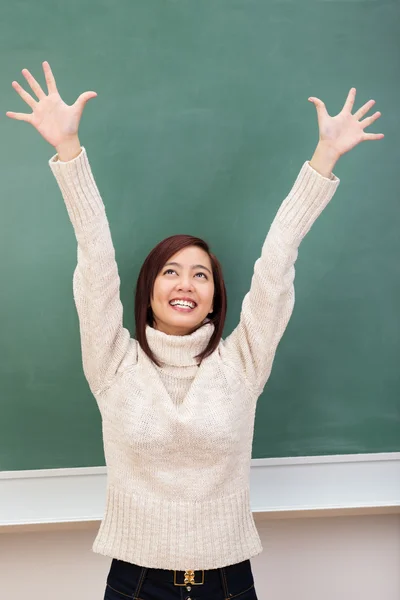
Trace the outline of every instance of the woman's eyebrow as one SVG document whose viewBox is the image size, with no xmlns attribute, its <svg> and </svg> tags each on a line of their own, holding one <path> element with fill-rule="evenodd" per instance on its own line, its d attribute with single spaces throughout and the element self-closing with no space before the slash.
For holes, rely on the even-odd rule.
<svg viewBox="0 0 400 600">
<path fill-rule="evenodd" d="M 203 269 L 207 271 L 212 275 L 212 273 L 206 266 L 199 264 L 195 264 L 197 265 L 191 265 L 191 269 L 193 270 L 194 269 L 199 268 Z M 182 266 L 180 263 L 174 262 L 169 262 L 164 265 L 166 266 L 174 266 L 180 268 L 182 268 Z"/>
</svg>

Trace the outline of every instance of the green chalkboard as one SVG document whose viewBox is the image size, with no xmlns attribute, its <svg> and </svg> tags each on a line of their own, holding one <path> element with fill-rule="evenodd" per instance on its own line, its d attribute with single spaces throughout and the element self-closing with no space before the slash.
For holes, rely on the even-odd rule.
<svg viewBox="0 0 400 600">
<path fill-rule="evenodd" d="M 206 238 L 223 263 L 230 302 L 226 334 L 237 324 L 241 302 L 249 286 L 252 270 L 270 223 L 304 161 L 310 158 L 317 140 L 315 108 L 306 100 L 311 94 L 323 98 L 332 114 L 339 111 L 351 85 L 358 89 L 358 105 L 373 97 L 384 115 L 374 131 L 385 131 L 385 141 L 361 145 L 342 160 L 335 171 L 342 181 L 338 193 L 302 245 L 297 268 L 295 312 L 277 354 L 271 378 L 258 405 L 253 457 L 263 457 L 400 451 L 400 246 L 399 109 L 400 5 L 398 1 L 172 0 L 43 0 L 3 2 L 0 24 L 0 165 L 0 315 L 0 470 L 10 470 L 103 465 L 100 416 L 82 373 L 77 317 L 72 295 L 72 276 L 76 259 L 76 242 L 60 193 L 46 163 L 53 151 L 30 126 L 5 119 L 6 110 L 23 110 L 23 104 L 10 86 L 25 66 L 41 77 L 41 61 L 51 62 L 62 95 L 70 103 L 86 89 L 99 92 L 85 111 L 80 136 L 86 147 L 107 209 L 119 263 L 126 326 L 133 332 L 133 292 L 138 270 L 147 253 L 160 239 L 175 233 L 189 233 Z"/>
</svg>

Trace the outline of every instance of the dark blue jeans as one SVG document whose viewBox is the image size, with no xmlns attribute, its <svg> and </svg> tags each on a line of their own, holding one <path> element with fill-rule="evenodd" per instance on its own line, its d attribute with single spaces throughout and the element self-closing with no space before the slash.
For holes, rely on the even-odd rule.
<svg viewBox="0 0 400 600">
<path fill-rule="evenodd" d="M 194 572 L 194 582 L 198 583 L 204 579 L 204 583 L 199 585 L 184 584 L 184 571 L 172 571 L 141 567 L 137 565 L 113 559 L 108 577 L 104 600 L 242 600 L 257 600 L 250 560 L 218 569 Z"/>
</svg>

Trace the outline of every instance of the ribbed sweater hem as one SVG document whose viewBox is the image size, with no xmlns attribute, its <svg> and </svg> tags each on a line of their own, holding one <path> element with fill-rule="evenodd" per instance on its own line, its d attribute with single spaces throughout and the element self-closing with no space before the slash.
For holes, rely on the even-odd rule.
<svg viewBox="0 0 400 600">
<path fill-rule="evenodd" d="M 93 545 L 94 552 L 149 568 L 184 570 L 188 569 L 199 570 L 214 569 L 241 562 L 259 554 L 262 550 L 261 542 L 251 512 L 248 489 L 210 501 L 174 501 L 158 499 L 149 494 L 128 494 L 109 484 L 107 491 L 105 516 Z"/>
</svg>

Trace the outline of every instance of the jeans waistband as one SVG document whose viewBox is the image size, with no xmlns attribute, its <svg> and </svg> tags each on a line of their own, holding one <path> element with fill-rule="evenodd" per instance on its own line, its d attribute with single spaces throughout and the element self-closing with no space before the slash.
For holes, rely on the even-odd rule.
<svg viewBox="0 0 400 600">
<path fill-rule="evenodd" d="M 220 569 L 202 570 L 196 570 L 187 569 L 186 571 L 180 570 L 169 570 L 150 568 L 146 568 L 146 578 L 156 581 L 161 581 L 178 585 L 185 585 L 189 582 L 193 585 L 199 585 L 212 579 L 220 577 Z M 135 566 L 140 572 L 142 568 L 135 565 Z"/>
<path fill-rule="evenodd" d="M 135 564 L 114 559 L 110 571 L 107 583 L 111 588 L 129 597 L 141 598 L 141 588 L 152 581 L 156 589 L 168 589 L 192 593 L 196 596 L 196 590 L 201 594 L 208 593 L 212 596 L 218 590 L 222 590 L 225 598 L 242 594 L 243 590 L 247 591 L 255 587 L 249 559 L 237 564 L 209 570 L 171 570 L 139 566 Z"/>
</svg>

